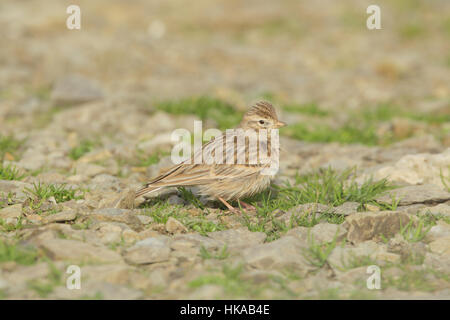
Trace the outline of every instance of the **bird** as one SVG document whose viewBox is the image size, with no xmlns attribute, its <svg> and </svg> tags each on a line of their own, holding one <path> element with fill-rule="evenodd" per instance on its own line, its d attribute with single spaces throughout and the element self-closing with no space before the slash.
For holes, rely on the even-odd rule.
<svg viewBox="0 0 450 320">
<path fill-rule="evenodd" d="M 230 212 L 240 212 L 227 201 L 236 200 L 246 209 L 255 210 L 253 206 L 244 202 L 241 198 L 249 197 L 259 193 L 268 188 L 276 173 L 270 171 L 272 160 L 278 161 L 279 151 L 272 140 L 274 130 L 278 135 L 278 129 L 285 126 L 285 122 L 280 121 L 272 104 L 267 101 L 259 101 L 250 107 L 243 117 L 239 125 L 234 129 L 228 129 L 204 144 L 200 150 L 194 151 L 193 156 L 167 170 L 147 183 L 135 193 L 135 198 L 168 187 L 197 187 L 199 196 L 205 196 L 210 200 L 220 200 Z M 199 162 L 194 159 L 202 154 L 204 157 L 203 161 Z M 256 136 L 256 141 L 251 140 Z"/>
</svg>

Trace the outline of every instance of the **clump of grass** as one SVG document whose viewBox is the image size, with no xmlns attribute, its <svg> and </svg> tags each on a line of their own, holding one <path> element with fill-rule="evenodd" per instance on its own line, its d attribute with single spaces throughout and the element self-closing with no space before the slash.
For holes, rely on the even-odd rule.
<svg viewBox="0 0 450 320">
<path fill-rule="evenodd" d="M 19 148 L 22 143 L 22 141 L 16 139 L 12 136 L 4 136 L 0 135 L 0 161 L 1 163 L 4 159 L 5 155 L 8 153 L 14 156 L 17 152 Z"/>
<path fill-rule="evenodd" d="M 193 114 L 198 116 L 202 120 L 213 119 L 217 124 L 220 130 L 224 130 L 228 128 L 232 128 L 239 123 L 242 116 L 242 112 L 238 111 L 231 105 L 224 101 L 206 96 L 200 97 L 186 98 L 176 101 L 164 101 L 160 102 L 155 105 L 156 109 L 164 111 L 173 114 Z"/>
<path fill-rule="evenodd" d="M 13 224 L 6 223 L 6 221 L 5 220 L 0 218 L 0 225 L 4 230 L 8 232 L 22 229 L 23 225 L 22 221 L 22 217 L 19 217 L 17 221 L 17 223 Z"/>
<path fill-rule="evenodd" d="M 41 184 L 41 182 L 33 183 L 33 189 L 27 188 L 23 188 L 26 192 L 35 197 L 36 200 L 46 200 L 53 196 L 57 203 L 65 202 L 73 199 L 78 200 L 84 198 L 84 194 L 80 194 L 80 190 L 78 189 L 67 188 L 65 184 L 58 185 L 50 184 Z"/>
<path fill-rule="evenodd" d="M 336 235 L 331 242 L 319 244 L 315 242 L 314 238 L 311 233 L 309 240 L 309 248 L 304 250 L 304 256 L 307 261 L 313 266 L 320 268 L 326 263 L 329 256 L 333 250 L 336 247 L 337 239 Z"/>
<path fill-rule="evenodd" d="M 4 262 L 13 261 L 19 264 L 24 265 L 31 265 L 36 262 L 38 257 L 38 253 L 34 249 L 17 245 L 18 244 L 10 244 L 3 240 L 0 240 L 0 262 Z"/>
<path fill-rule="evenodd" d="M 21 174 L 18 169 L 14 166 L 9 164 L 7 166 L 3 166 L 3 165 L 0 161 L 0 180 L 21 180 L 26 176 L 22 174 Z"/>
<path fill-rule="evenodd" d="M 442 168 L 440 170 L 440 176 L 442 183 L 447 190 L 449 193 L 450 191 L 450 175 L 447 177 L 445 177 L 443 173 Z M 449 169 L 450 171 L 450 167 L 449 165 Z"/>
<path fill-rule="evenodd" d="M 74 160 L 77 160 L 87 153 L 91 152 L 91 151 L 99 144 L 95 142 L 90 140 L 82 140 L 79 144 L 79 145 L 71 149 L 69 153 L 69 157 Z"/>
<path fill-rule="evenodd" d="M 377 145 L 379 141 L 374 125 L 367 123 L 360 123 L 356 126 L 354 121 L 353 123 L 347 123 L 340 127 L 336 128 L 326 125 L 317 125 L 311 126 L 301 123 L 294 124 L 282 129 L 282 133 L 293 138 L 308 142 L 324 142 L 328 143 L 335 142 L 346 144 L 359 143 L 367 145 Z"/>
<path fill-rule="evenodd" d="M 214 259 L 221 260 L 225 259 L 229 256 L 229 252 L 227 251 L 227 247 L 225 244 L 220 251 L 221 252 L 216 253 L 208 251 L 203 245 L 200 249 L 200 255 L 204 260 L 209 259 Z"/>
<path fill-rule="evenodd" d="M 247 201 L 256 207 L 256 215 L 252 217 L 248 216 L 244 210 L 242 223 L 252 232 L 264 232 L 268 235 L 266 241 L 271 241 L 279 238 L 281 234 L 296 226 L 311 227 L 321 222 L 340 224 L 346 219 L 343 215 L 333 213 L 331 207 L 338 206 L 346 202 L 359 202 L 361 207 L 368 203 L 376 204 L 374 199 L 380 194 L 393 188 L 386 179 L 376 181 L 369 179 L 360 184 L 355 181 L 352 175 L 355 169 L 349 169 L 339 173 L 330 168 L 297 177 L 294 185 L 287 183 L 283 186 L 273 186 L 276 192 L 269 191 L 261 194 Z M 275 218 L 272 213 L 280 210 L 287 211 L 297 205 L 318 203 L 330 206 L 330 211 L 319 214 L 312 212 L 306 212 L 302 214 L 293 214 L 288 224 Z"/>
<path fill-rule="evenodd" d="M 169 217 L 173 217 L 179 221 L 190 230 L 198 232 L 202 235 L 207 235 L 207 233 L 217 231 L 221 231 L 226 229 L 225 225 L 221 223 L 216 223 L 213 221 L 207 220 L 204 215 L 201 215 L 193 217 L 189 212 L 185 211 L 182 206 L 178 205 L 171 205 L 168 201 L 156 200 L 154 204 L 149 204 L 146 206 L 146 210 L 144 210 L 143 214 L 150 216 L 153 220 L 154 223 L 165 224 L 169 218 Z"/>
<path fill-rule="evenodd" d="M 411 219 L 408 224 L 404 226 L 401 226 L 400 231 L 400 233 L 405 240 L 412 243 L 419 242 L 424 239 L 427 234 L 430 230 L 432 226 L 430 223 L 427 227 L 425 224 L 425 221 L 422 219 L 420 219 L 418 225 L 417 223 L 417 227 Z"/>
<path fill-rule="evenodd" d="M 43 280 L 39 279 L 34 279 L 28 282 L 28 287 L 36 292 L 40 297 L 45 298 L 51 293 L 52 293 L 55 287 L 62 284 L 62 272 L 56 268 L 56 266 L 49 260 L 47 260 L 50 272 L 47 278 Z"/>
<path fill-rule="evenodd" d="M 192 191 L 187 189 L 183 187 L 179 187 L 178 190 L 180 193 L 182 198 L 186 201 L 195 206 L 195 207 L 200 209 L 204 211 L 205 207 L 201 201 L 192 193 Z"/>
<path fill-rule="evenodd" d="M 308 203 L 319 203 L 334 206 L 338 206 L 346 202 L 358 202 L 362 205 L 373 202 L 377 195 L 394 188 L 390 185 L 386 179 L 382 179 L 374 182 L 372 178 L 365 181 L 360 185 L 355 181 L 353 176 L 355 169 L 349 169 L 339 173 L 332 169 L 328 168 L 315 173 L 296 177 L 296 186 L 290 186 L 288 183 L 286 187 L 280 189 L 280 193 L 287 203 L 293 206 Z"/>
<path fill-rule="evenodd" d="M 248 296 L 250 290 L 255 290 L 246 282 L 241 280 L 241 275 L 244 268 L 240 265 L 236 267 L 232 267 L 225 264 L 222 268 L 222 272 L 217 274 L 212 274 L 200 276 L 189 283 L 188 286 L 192 288 L 197 288 L 201 287 L 205 285 L 217 285 L 223 288 L 226 294 L 234 297 L 243 296 Z"/>
<path fill-rule="evenodd" d="M 150 155 L 145 155 L 143 151 L 138 149 L 137 153 L 138 161 L 137 166 L 142 167 L 146 167 L 159 163 L 162 157 L 167 155 L 170 153 L 166 152 L 157 152 Z"/>
<path fill-rule="evenodd" d="M 399 268 L 403 270 L 403 274 L 397 277 L 382 277 L 382 287 L 387 288 L 396 288 L 402 291 L 426 291 L 430 292 L 434 291 L 438 289 L 435 284 L 435 281 L 430 281 L 430 277 L 433 278 L 442 280 L 442 282 L 447 282 L 447 287 L 450 279 L 448 274 L 431 269 L 412 269 L 406 266 L 401 266 L 400 264 Z"/>
</svg>

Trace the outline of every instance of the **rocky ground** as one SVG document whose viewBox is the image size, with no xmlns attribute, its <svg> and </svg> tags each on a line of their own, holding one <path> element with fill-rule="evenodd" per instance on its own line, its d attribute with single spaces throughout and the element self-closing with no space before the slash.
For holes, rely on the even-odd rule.
<svg viewBox="0 0 450 320">
<path fill-rule="evenodd" d="M 450 299 L 450 285 L 450 26 L 448 1 L 381 1 L 383 30 L 370 31 L 365 28 L 367 1 L 320 1 L 316 2 L 280 1 L 179 1 L 78 1 L 82 11 L 82 30 L 66 30 L 65 1 L 1 1 L 0 6 L 0 196 L 0 299 L 182 299 L 248 298 L 267 299 Z M 261 97 L 273 102 L 289 126 L 281 131 L 281 169 L 270 191 L 249 200 L 258 210 L 231 214 L 218 203 L 206 203 L 187 190 L 168 190 L 147 199 L 133 200 L 134 190 L 170 164 L 171 132 L 178 128 L 193 129 L 193 120 L 204 119 L 205 126 L 223 129 L 236 124 L 248 104 Z M 70 264 L 81 267 L 81 290 L 70 290 L 65 286 Z M 377 265 L 381 272 L 381 289 L 367 289 L 367 266 Z"/>
</svg>

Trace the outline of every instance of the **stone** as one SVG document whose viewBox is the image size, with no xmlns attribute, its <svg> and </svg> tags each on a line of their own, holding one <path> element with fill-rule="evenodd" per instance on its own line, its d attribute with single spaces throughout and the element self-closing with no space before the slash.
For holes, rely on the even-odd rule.
<svg viewBox="0 0 450 320">
<path fill-rule="evenodd" d="M 386 251 L 382 247 L 378 246 L 376 242 L 369 240 L 371 241 L 367 241 L 359 243 L 355 246 L 350 247 L 346 246 L 347 247 L 336 246 L 333 250 L 329 256 L 327 260 L 331 267 L 338 270 L 341 270 L 352 267 L 352 265 L 357 265 L 361 262 L 369 258 L 375 260 L 377 255 L 381 251 Z"/>
<path fill-rule="evenodd" d="M 263 243 L 266 238 L 266 234 L 262 232 L 252 232 L 245 228 L 241 228 L 237 229 L 230 229 L 221 231 L 211 232 L 207 236 L 215 240 L 223 242 L 223 244 L 227 246 L 227 248 L 231 250 L 244 248 L 249 247 Z"/>
<path fill-rule="evenodd" d="M 7 194 L 10 192 L 14 193 L 20 191 L 24 190 L 26 188 L 32 189 L 33 185 L 32 184 L 19 181 L 1 180 L 0 181 L 0 193 L 4 193 Z"/>
<path fill-rule="evenodd" d="M 399 201 L 398 205 L 403 206 L 421 203 L 431 204 L 436 203 L 441 203 L 450 200 L 450 193 L 443 190 L 438 187 L 438 186 L 430 184 L 425 184 L 427 185 L 409 186 L 403 187 L 392 190 L 375 199 L 377 202 L 382 203 L 391 204 L 393 198 Z"/>
<path fill-rule="evenodd" d="M 97 246 L 80 241 L 55 238 L 57 239 L 49 239 L 42 241 L 38 244 L 47 254 L 52 260 L 66 260 L 72 262 L 84 263 L 91 262 L 103 262 L 105 263 L 118 262 L 122 260 L 121 256 L 117 253 L 102 246 Z"/>
<path fill-rule="evenodd" d="M 71 221 L 75 220 L 77 217 L 77 212 L 74 210 L 66 210 L 68 211 L 64 211 L 54 214 L 50 215 L 46 217 L 45 217 L 43 222 L 46 223 L 62 222 Z"/>
<path fill-rule="evenodd" d="M 122 229 L 117 223 L 103 222 L 98 225 L 97 234 L 103 243 L 106 244 L 117 243 L 121 241 L 121 237 Z"/>
<path fill-rule="evenodd" d="M 306 249 L 303 243 L 297 239 L 290 236 L 286 236 L 274 241 L 254 246 L 244 250 L 242 256 L 246 264 L 251 268 L 267 270 L 290 270 L 295 272 L 300 275 L 305 275 L 314 268 L 306 260 L 302 252 Z"/>
<path fill-rule="evenodd" d="M 393 165 L 383 167 L 374 172 L 371 173 L 374 179 L 381 179 L 387 177 L 388 180 L 401 182 L 414 185 L 432 184 L 443 190 L 444 186 L 441 179 L 441 172 L 446 177 L 450 175 L 450 147 L 443 152 L 438 154 L 423 153 L 419 154 L 409 154 L 404 156 Z M 362 175 L 361 179 L 368 178 L 369 174 L 367 177 Z"/>
<path fill-rule="evenodd" d="M 133 243 L 139 240 L 140 240 L 139 234 L 136 232 L 130 229 L 125 229 L 127 230 L 123 230 L 122 235 L 123 240 L 128 244 Z"/>
<path fill-rule="evenodd" d="M 298 217 L 306 214 L 323 213 L 328 212 L 332 212 L 332 208 L 328 206 L 322 204 L 316 203 L 309 203 L 305 204 L 299 205 L 290 209 L 285 213 L 276 219 L 283 222 L 287 225 L 289 225 L 294 217 Z"/>
<path fill-rule="evenodd" d="M 176 219 L 172 217 L 169 217 L 165 225 L 165 228 L 167 232 L 172 234 L 179 233 L 187 233 L 188 231 L 188 229 L 180 222 Z"/>
<path fill-rule="evenodd" d="M 150 217 L 146 215 L 136 215 L 136 216 L 140 221 L 142 224 L 146 225 L 152 223 L 153 219 Z"/>
<path fill-rule="evenodd" d="M 127 188 L 125 189 L 119 193 L 114 193 L 112 197 L 110 198 L 106 198 L 101 200 L 99 204 L 99 208 L 112 208 L 129 209 L 133 209 L 134 207 L 135 191 L 128 188 Z"/>
<path fill-rule="evenodd" d="M 380 237 L 382 235 L 387 238 L 391 237 L 400 231 L 401 226 L 407 225 L 414 217 L 403 212 L 395 211 L 381 211 L 379 212 L 362 212 L 356 213 L 347 217 L 344 226 L 348 231 L 347 238 L 350 242 L 355 243 Z"/>
<path fill-rule="evenodd" d="M 291 236 L 295 237 L 304 242 L 309 242 L 310 228 L 299 226 L 301 227 L 296 227 L 289 230 L 286 234 L 286 236 Z"/>
<path fill-rule="evenodd" d="M 2 209 L 0 209 L 0 218 L 4 219 L 13 218 L 18 218 L 22 216 L 22 204 L 14 204 L 16 205 L 11 205 L 6 207 Z"/>
<path fill-rule="evenodd" d="M 142 240 L 138 242 L 132 247 L 127 250 L 124 256 L 126 263 L 140 265 L 166 261 L 170 259 L 170 247 L 168 239 L 165 237 L 160 237 L 158 238 L 149 238 Z"/>
<path fill-rule="evenodd" d="M 430 243 L 429 244 L 430 251 L 437 254 L 446 256 L 450 256 L 450 236 L 446 236 L 441 238 L 440 238 Z"/>
<path fill-rule="evenodd" d="M 435 216 L 441 215 L 443 216 L 450 217 L 450 205 L 449 205 L 445 203 L 442 203 L 435 206 L 422 208 L 420 211 L 421 213 L 434 215 Z"/>
<path fill-rule="evenodd" d="M 102 90 L 99 86 L 99 84 L 92 80 L 80 75 L 72 74 L 73 75 L 68 75 L 58 80 L 54 85 L 54 87 L 51 93 L 51 99 L 56 103 L 63 103 L 74 104 L 87 102 L 103 98 L 103 94 Z"/>
<path fill-rule="evenodd" d="M 105 167 L 95 164 L 83 162 L 78 162 L 76 165 L 76 170 L 77 174 L 80 174 L 89 177 L 94 177 L 98 175 L 106 173 L 107 169 Z"/>
<path fill-rule="evenodd" d="M 334 240 L 338 242 L 342 241 L 345 237 L 348 231 L 341 225 L 326 223 L 320 223 L 311 228 L 310 233 L 316 243 L 328 243 Z"/>
<path fill-rule="evenodd" d="M 90 217 L 94 218 L 100 221 L 124 223 L 128 225 L 136 231 L 140 232 L 143 228 L 142 224 L 140 221 L 132 211 L 127 209 L 113 208 L 104 208 L 98 209 L 93 211 Z"/>
<path fill-rule="evenodd" d="M 441 220 L 438 220 L 435 226 L 431 227 L 427 234 L 426 233 L 425 239 L 427 242 L 431 242 L 438 239 L 443 237 L 450 236 L 450 224 L 447 223 Z"/>
<path fill-rule="evenodd" d="M 199 234 L 192 233 L 190 234 L 183 234 L 175 235 L 171 244 L 171 248 L 175 250 L 179 250 L 185 248 L 198 248 L 203 247 L 208 250 L 217 249 L 222 248 L 224 244 L 223 242 L 208 237 L 202 236 Z"/>
<path fill-rule="evenodd" d="M 357 212 L 358 208 L 360 207 L 360 203 L 356 202 L 346 202 L 341 205 L 333 208 L 333 213 L 338 214 L 344 215 L 346 216 Z"/>
</svg>

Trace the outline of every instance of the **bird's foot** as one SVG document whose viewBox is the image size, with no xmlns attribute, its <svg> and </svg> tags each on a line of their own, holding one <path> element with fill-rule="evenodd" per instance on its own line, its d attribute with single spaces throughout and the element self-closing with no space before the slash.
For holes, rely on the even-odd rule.
<svg viewBox="0 0 450 320">
<path fill-rule="evenodd" d="M 218 201 L 219 199 L 228 209 L 230 213 L 238 214 L 242 212 L 239 209 L 235 208 L 228 203 L 227 201 L 220 197 L 218 197 Z"/>
<path fill-rule="evenodd" d="M 254 206 L 247 203 L 241 200 L 238 200 L 238 201 L 242 206 L 245 209 L 251 211 L 256 211 L 256 207 L 254 207 Z"/>
</svg>

